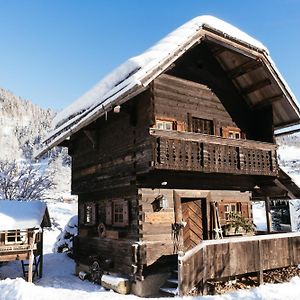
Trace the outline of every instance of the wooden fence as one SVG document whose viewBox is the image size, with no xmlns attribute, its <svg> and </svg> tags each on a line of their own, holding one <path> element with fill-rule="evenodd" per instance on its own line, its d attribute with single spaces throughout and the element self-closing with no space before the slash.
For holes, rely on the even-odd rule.
<svg viewBox="0 0 300 300">
<path fill-rule="evenodd" d="M 300 263 L 300 233 L 285 233 L 283 234 L 276 234 L 248 237 L 240 237 L 217 240 L 213 240 L 205 241 L 179 257 L 178 268 L 179 266 L 179 287 L 180 295 L 187 295 L 192 288 L 201 283 L 204 287 L 208 279 L 220 278 L 250 273 L 272 269 L 285 267 L 291 265 L 296 265 Z"/>
</svg>

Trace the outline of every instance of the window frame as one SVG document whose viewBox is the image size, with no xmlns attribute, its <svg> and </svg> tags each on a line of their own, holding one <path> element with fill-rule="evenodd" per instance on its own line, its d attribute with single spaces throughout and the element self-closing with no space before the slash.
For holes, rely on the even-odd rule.
<svg viewBox="0 0 300 300">
<path fill-rule="evenodd" d="M 210 135 L 215 135 L 215 123 L 213 119 L 207 119 L 194 116 L 191 116 L 190 114 L 189 119 L 189 125 L 190 123 L 189 130 L 191 132 Z M 197 125 L 201 124 L 201 126 L 197 128 L 196 123 Z"/>
<path fill-rule="evenodd" d="M 87 203 L 83 203 L 83 204 L 80 209 L 81 209 L 80 216 L 82 218 L 80 221 L 80 223 L 86 226 L 92 226 L 96 225 L 97 217 L 97 210 L 96 203 L 92 202 L 85 202 Z"/>
<path fill-rule="evenodd" d="M 120 199 L 113 199 L 115 200 L 111 200 L 106 203 L 106 225 L 110 225 L 114 227 L 124 227 L 129 226 L 129 207 L 128 200 Z"/>
<path fill-rule="evenodd" d="M 177 130 L 177 125 L 176 120 L 167 118 L 156 118 L 155 122 L 155 126 L 154 127 L 159 130 L 165 130 L 169 131 L 173 130 Z M 170 125 L 171 129 L 167 128 L 166 129 L 166 125 Z M 159 124 L 163 125 L 162 126 L 162 128 L 159 128 Z"/>
<path fill-rule="evenodd" d="M 11 230 L 5 232 L 4 244 L 6 245 L 19 244 L 24 244 L 28 243 L 28 236 L 27 231 L 21 230 Z M 13 238 L 14 239 L 10 241 L 8 240 L 9 238 Z M 22 237 L 25 237 L 25 239 L 22 239 Z"/>
</svg>

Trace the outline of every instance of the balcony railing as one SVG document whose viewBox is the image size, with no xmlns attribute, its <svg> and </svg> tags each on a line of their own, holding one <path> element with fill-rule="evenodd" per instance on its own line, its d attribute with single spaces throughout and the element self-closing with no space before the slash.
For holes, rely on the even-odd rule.
<svg viewBox="0 0 300 300">
<path fill-rule="evenodd" d="M 276 176 L 278 172 L 278 167 L 276 153 L 277 146 L 275 144 L 239 139 L 231 139 L 196 133 L 171 131 L 167 131 L 155 129 L 151 129 L 150 134 L 155 137 L 154 154 L 154 168 L 168 170 L 197 171 L 211 173 L 229 173 L 251 175 L 255 175 Z"/>
</svg>

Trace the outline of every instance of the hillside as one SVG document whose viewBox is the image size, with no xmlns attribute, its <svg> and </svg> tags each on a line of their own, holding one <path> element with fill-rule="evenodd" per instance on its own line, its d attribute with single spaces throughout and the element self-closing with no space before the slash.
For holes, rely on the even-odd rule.
<svg viewBox="0 0 300 300">
<path fill-rule="evenodd" d="M 296 183 L 300 186 L 300 135 L 299 133 L 297 134 L 293 134 L 280 137 L 277 138 L 276 141 L 279 145 L 278 154 L 278 160 L 280 165 L 292 178 L 295 182 Z"/>
<path fill-rule="evenodd" d="M 0 160 L 6 160 L 11 161 L 15 160 L 20 161 L 34 162 L 34 150 L 41 148 L 41 140 L 50 128 L 51 121 L 56 114 L 50 109 L 46 110 L 34 104 L 27 100 L 25 100 L 0 87 L 0 143 L 1 147 L 0 156 Z M 38 162 L 45 172 L 49 172 L 54 174 L 54 182 L 56 186 L 51 193 L 55 197 L 61 197 L 62 194 L 70 193 L 70 159 L 65 150 L 67 149 L 55 148 L 46 155 Z"/>
</svg>

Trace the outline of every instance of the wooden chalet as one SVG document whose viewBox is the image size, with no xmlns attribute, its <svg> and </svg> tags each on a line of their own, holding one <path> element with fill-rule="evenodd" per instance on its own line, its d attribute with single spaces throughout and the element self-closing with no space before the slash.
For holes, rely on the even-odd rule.
<svg viewBox="0 0 300 300">
<path fill-rule="evenodd" d="M 42 278 L 43 258 L 43 228 L 51 226 L 49 215 L 45 203 L 38 201 L 26 201 L 4 200 L 0 200 L 0 262 L 4 262 L 18 260 L 22 261 L 22 268 L 24 276 L 29 282 L 32 282 L 35 276 Z"/>
<path fill-rule="evenodd" d="M 251 221 L 251 199 L 266 201 L 267 214 L 270 225 L 269 202 L 273 199 L 287 199 L 300 197 L 299 188 L 286 180 L 278 165 L 274 130 L 299 123 L 300 111 L 297 101 L 271 59 L 267 49 L 259 42 L 229 24 L 210 16 L 203 16 L 194 19 L 183 25 L 140 56 L 130 59 L 101 81 L 91 90 L 56 117 L 56 127 L 45 141 L 45 147 L 39 156 L 56 145 L 67 146 L 72 159 L 72 193 L 78 195 L 79 233 L 75 245 L 76 273 L 84 272 L 96 281 L 101 282 L 102 275 L 123 275 L 128 285 L 126 291 L 142 296 L 155 295 L 162 286 L 166 287 L 165 291 L 172 291 L 171 283 L 180 295 L 186 295 L 196 286 L 205 288 L 207 280 L 257 272 L 262 280 L 262 271 L 300 263 L 300 236 L 296 233 L 275 234 L 246 237 L 224 237 L 223 227 L 230 222 L 230 214 L 235 213 Z M 170 279 L 172 272 L 177 274 L 175 279 Z"/>
</svg>

